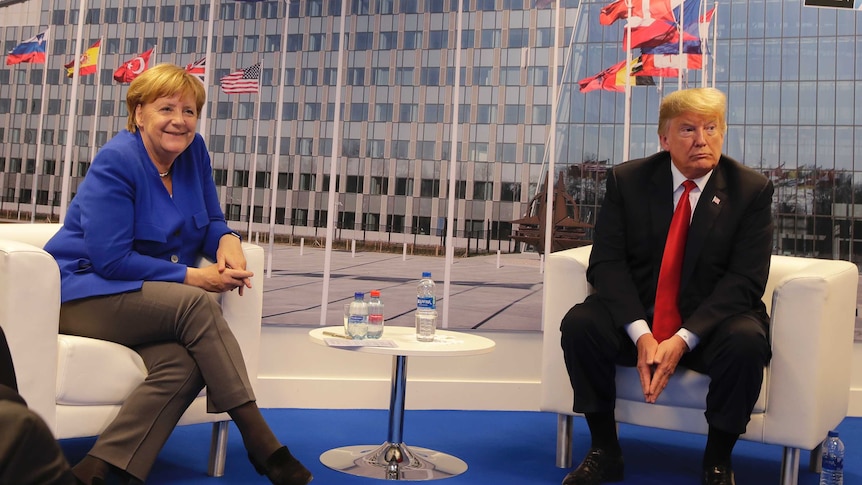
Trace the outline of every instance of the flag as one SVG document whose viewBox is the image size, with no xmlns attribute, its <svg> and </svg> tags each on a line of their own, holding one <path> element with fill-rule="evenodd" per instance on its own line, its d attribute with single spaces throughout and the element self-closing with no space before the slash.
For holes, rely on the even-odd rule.
<svg viewBox="0 0 862 485">
<path fill-rule="evenodd" d="M 593 76 L 578 81 L 580 92 L 587 92 L 599 89 L 616 92 L 625 92 L 625 60 L 616 64 Z M 630 65 L 632 74 L 630 84 L 631 86 L 642 85 L 654 85 L 654 81 L 651 77 L 637 75 L 641 68 L 642 64 L 640 58 L 634 58 Z"/>
<path fill-rule="evenodd" d="M 643 73 L 643 62 L 641 56 L 639 56 L 632 59 L 629 70 L 631 78 L 630 83 L 631 86 L 637 86 L 646 85 L 653 86 L 655 83 L 652 77 Z M 615 76 L 615 84 L 619 91 L 624 91 L 626 82 L 624 69 L 619 69 Z"/>
<path fill-rule="evenodd" d="M 652 29 L 633 29 L 632 34 L 632 47 L 641 47 L 643 53 L 656 54 L 679 54 L 680 47 L 679 43 L 678 20 L 668 22 L 664 21 L 653 24 Z M 714 8 L 701 17 L 699 13 L 702 0 L 686 0 L 683 5 L 684 13 L 682 16 L 679 7 L 674 10 L 674 18 L 678 19 L 683 16 L 684 27 L 683 32 L 683 53 L 696 54 L 701 54 L 701 42 L 702 32 L 708 33 L 709 23 L 714 12 Z"/>
<path fill-rule="evenodd" d="M 599 19 L 600 24 L 607 26 L 620 19 L 628 18 L 628 8 L 626 4 L 626 0 L 617 0 L 602 8 L 600 12 Z"/>
<path fill-rule="evenodd" d="M 82 76 L 88 75 L 96 73 L 101 39 L 96 41 L 93 45 L 84 52 L 81 57 L 79 63 L 79 74 Z M 74 60 L 64 65 L 67 71 L 67 77 L 74 77 Z"/>
<path fill-rule="evenodd" d="M 679 68 L 681 64 L 687 69 L 701 69 L 703 66 L 703 56 L 699 54 L 641 54 L 642 68 L 640 75 L 646 75 L 660 77 L 677 77 Z"/>
<path fill-rule="evenodd" d="M 120 83 L 129 83 L 148 68 L 149 59 L 153 49 L 152 48 L 123 64 L 114 72 L 113 78 Z"/>
<path fill-rule="evenodd" d="M 249 67 L 236 71 L 220 79 L 222 91 L 226 94 L 259 93 L 259 80 L 261 72 L 261 67 L 259 62 Z"/>
<path fill-rule="evenodd" d="M 46 63 L 46 47 L 48 38 L 46 30 L 14 47 L 8 54 L 6 60 L 6 65 L 13 65 L 21 63 Z"/>
<path fill-rule="evenodd" d="M 632 28 L 647 26 L 656 20 L 668 20 L 673 21 L 672 8 L 680 4 L 684 0 L 631 0 L 632 4 L 632 16 L 628 23 Z M 628 7 L 625 0 L 616 0 L 601 9 L 599 17 L 599 20 L 602 25 L 610 25 L 618 20 L 628 18 Z"/>
<path fill-rule="evenodd" d="M 206 67 L 206 57 L 205 57 L 186 65 L 185 70 L 191 74 L 197 76 L 203 83 Z"/>
</svg>

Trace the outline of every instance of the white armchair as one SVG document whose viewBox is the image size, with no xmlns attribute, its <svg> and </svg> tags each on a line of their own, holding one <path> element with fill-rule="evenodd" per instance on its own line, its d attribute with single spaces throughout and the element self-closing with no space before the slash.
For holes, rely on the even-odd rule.
<svg viewBox="0 0 862 485">
<path fill-rule="evenodd" d="M 813 450 L 846 415 L 848 409 L 854 326 L 859 270 L 850 262 L 773 255 L 764 299 L 771 318 L 772 361 L 766 369 L 761 394 L 742 439 L 784 447 L 781 477 L 781 485 L 796 485 L 798 478 L 800 449 Z M 560 342 L 560 322 L 571 306 L 585 299 L 592 290 L 585 278 L 591 246 L 555 252 L 547 258 L 544 300 L 542 377 L 540 410 L 558 413 L 557 446 L 557 467 L 571 467 L 571 448 L 573 392 L 565 368 Z M 703 414 L 709 378 L 688 369 L 679 368 L 655 405 L 644 402 L 635 368 L 618 367 L 617 378 L 616 420 L 620 422 L 672 430 L 706 434 L 708 427 Z"/>
<path fill-rule="evenodd" d="M 139 355 L 127 347 L 107 341 L 57 334 L 60 302 L 60 278 L 56 261 L 41 248 L 59 228 L 59 224 L 7 224 L 0 224 L 0 325 L 6 333 L 15 366 L 20 394 L 27 400 L 29 407 L 42 416 L 58 439 L 97 436 L 113 420 L 126 397 L 146 376 L 146 369 Z M 242 349 L 252 385 L 256 386 L 259 355 L 262 304 L 263 248 L 244 242 L 243 247 L 250 270 L 258 276 L 252 289 L 246 288 L 241 298 L 236 291 L 218 295 L 225 316 Z M 223 476 L 229 417 L 225 414 L 207 414 L 204 389 L 182 417 L 179 425 L 213 422 L 208 475 Z"/>
</svg>

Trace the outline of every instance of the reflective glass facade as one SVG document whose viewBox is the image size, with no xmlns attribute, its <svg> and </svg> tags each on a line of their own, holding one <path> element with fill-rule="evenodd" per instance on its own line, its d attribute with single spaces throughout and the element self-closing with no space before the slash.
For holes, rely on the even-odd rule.
<svg viewBox="0 0 862 485">
<path fill-rule="evenodd" d="M 212 8 L 215 24 L 208 64 L 212 69 L 205 136 L 213 157 L 214 176 L 227 218 L 244 228 L 250 216 L 256 231 L 266 232 L 272 221 L 278 234 L 322 237 L 326 221 L 331 158 L 336 155 L 336 237 L 438 244 L 444 232 L 451 181 L 453 177 L 457 246 L 510 250 L 511 221 L 523 216 L 547 169 L 549 129 L 552 117 L 552 50 L 557 44 L 561 58 L 557 73 L 562 84 L 557 129 L 556 173 L 562 172 L 586 222 L 594 222 L 606 167 L 623 161 L 624 96 L 615 92 L 578 92 L 576 82 L 622 60 L 622 22 L 601 27 L 597 12 L 608 2 L 562 2 L 557 43 L 553 9 L 536 8 L 531 0 L 465 0 L 459 42 L 457 0 L 348 0 L 342 69 L 338 67 L 341 0 L 286 2 L 89 0 L 84 13 L 60 0 L 29 0 L 42 6 L 32 24 L 0 26 L 5 50 L 51 26 L 43 141 L 44 161 L 36 174 L 36 145 L 41 99 L 42 65 L 0 68 L 0 210 L 5 218 L 29 213 L 34 176 L 38 218 L 57 217 L 66 140 L 72 140 L 72 191 L 86 172 L 93 150 L 125 126 L 125 86 L 111 80 L 114 68 L 154 46 L 153 62 L 191 63 L 207 53 L 207 20 Z M 859 12 L 804 7 L 799 0 L 732 0 L 718 4 L 715 85 L 729 95 L 726 154 L 769 174 L 775 182 L 776 252 L 857 259 L 861 230 L 855 157 L 862 152 L 860 89 L 855 80 L 860 77 Z M 67 134 L 70 85 L 62 66 L 74 57 L 78 15 L 85 15 L 84 47 L 103 37 L 99 75 L 82 77 L 74 134 Z M 656 122 L 661 93 L 654 87 L 633 87 L 630 157 L 637 157 L 657 151 Z M 222 76 L 258 61 L 263 63 L 261 96 L 221 94 L 217 82 Z M 459 84 L 454 148 L 452 127 L 456 80 Z M 678 88 L 676 78 L 663 80 L 664 93 Z M 685 84 L 701 85 L 701 73 L 691 72 Z M 272 174 L 276 148 L 279 152 L 278 173 Z M 279 107 L 279 83 L 286 85 Z M 456 173 L 448 170 L 454 154 Z"/>
</svg>

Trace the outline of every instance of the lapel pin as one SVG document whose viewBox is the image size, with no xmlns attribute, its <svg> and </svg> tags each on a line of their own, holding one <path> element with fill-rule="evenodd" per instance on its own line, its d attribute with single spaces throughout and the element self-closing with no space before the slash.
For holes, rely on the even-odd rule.
<svg viewBox="0 0 862 485">
<path fill-rule="evenodd" d="M 716 196 L 714 196 L 712 200 L 712 203 L 716 205 L 719 205 L 720 203 L 720 199 Z"/>
</svg>

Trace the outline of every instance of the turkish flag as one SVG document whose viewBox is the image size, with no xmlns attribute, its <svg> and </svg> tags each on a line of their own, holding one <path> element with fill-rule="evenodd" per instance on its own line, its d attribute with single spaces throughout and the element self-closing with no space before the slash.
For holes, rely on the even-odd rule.
<svg viewBox="0 0 862 485">
<path fill-rule="evenodd" d="M 115 71 L 113 77 L 117 82 L 124 83 L 129 83 L 148 68 L 149 59 L 153 50 L 152 48 L 147 51 L 123 64 Z"/>
</svg>

